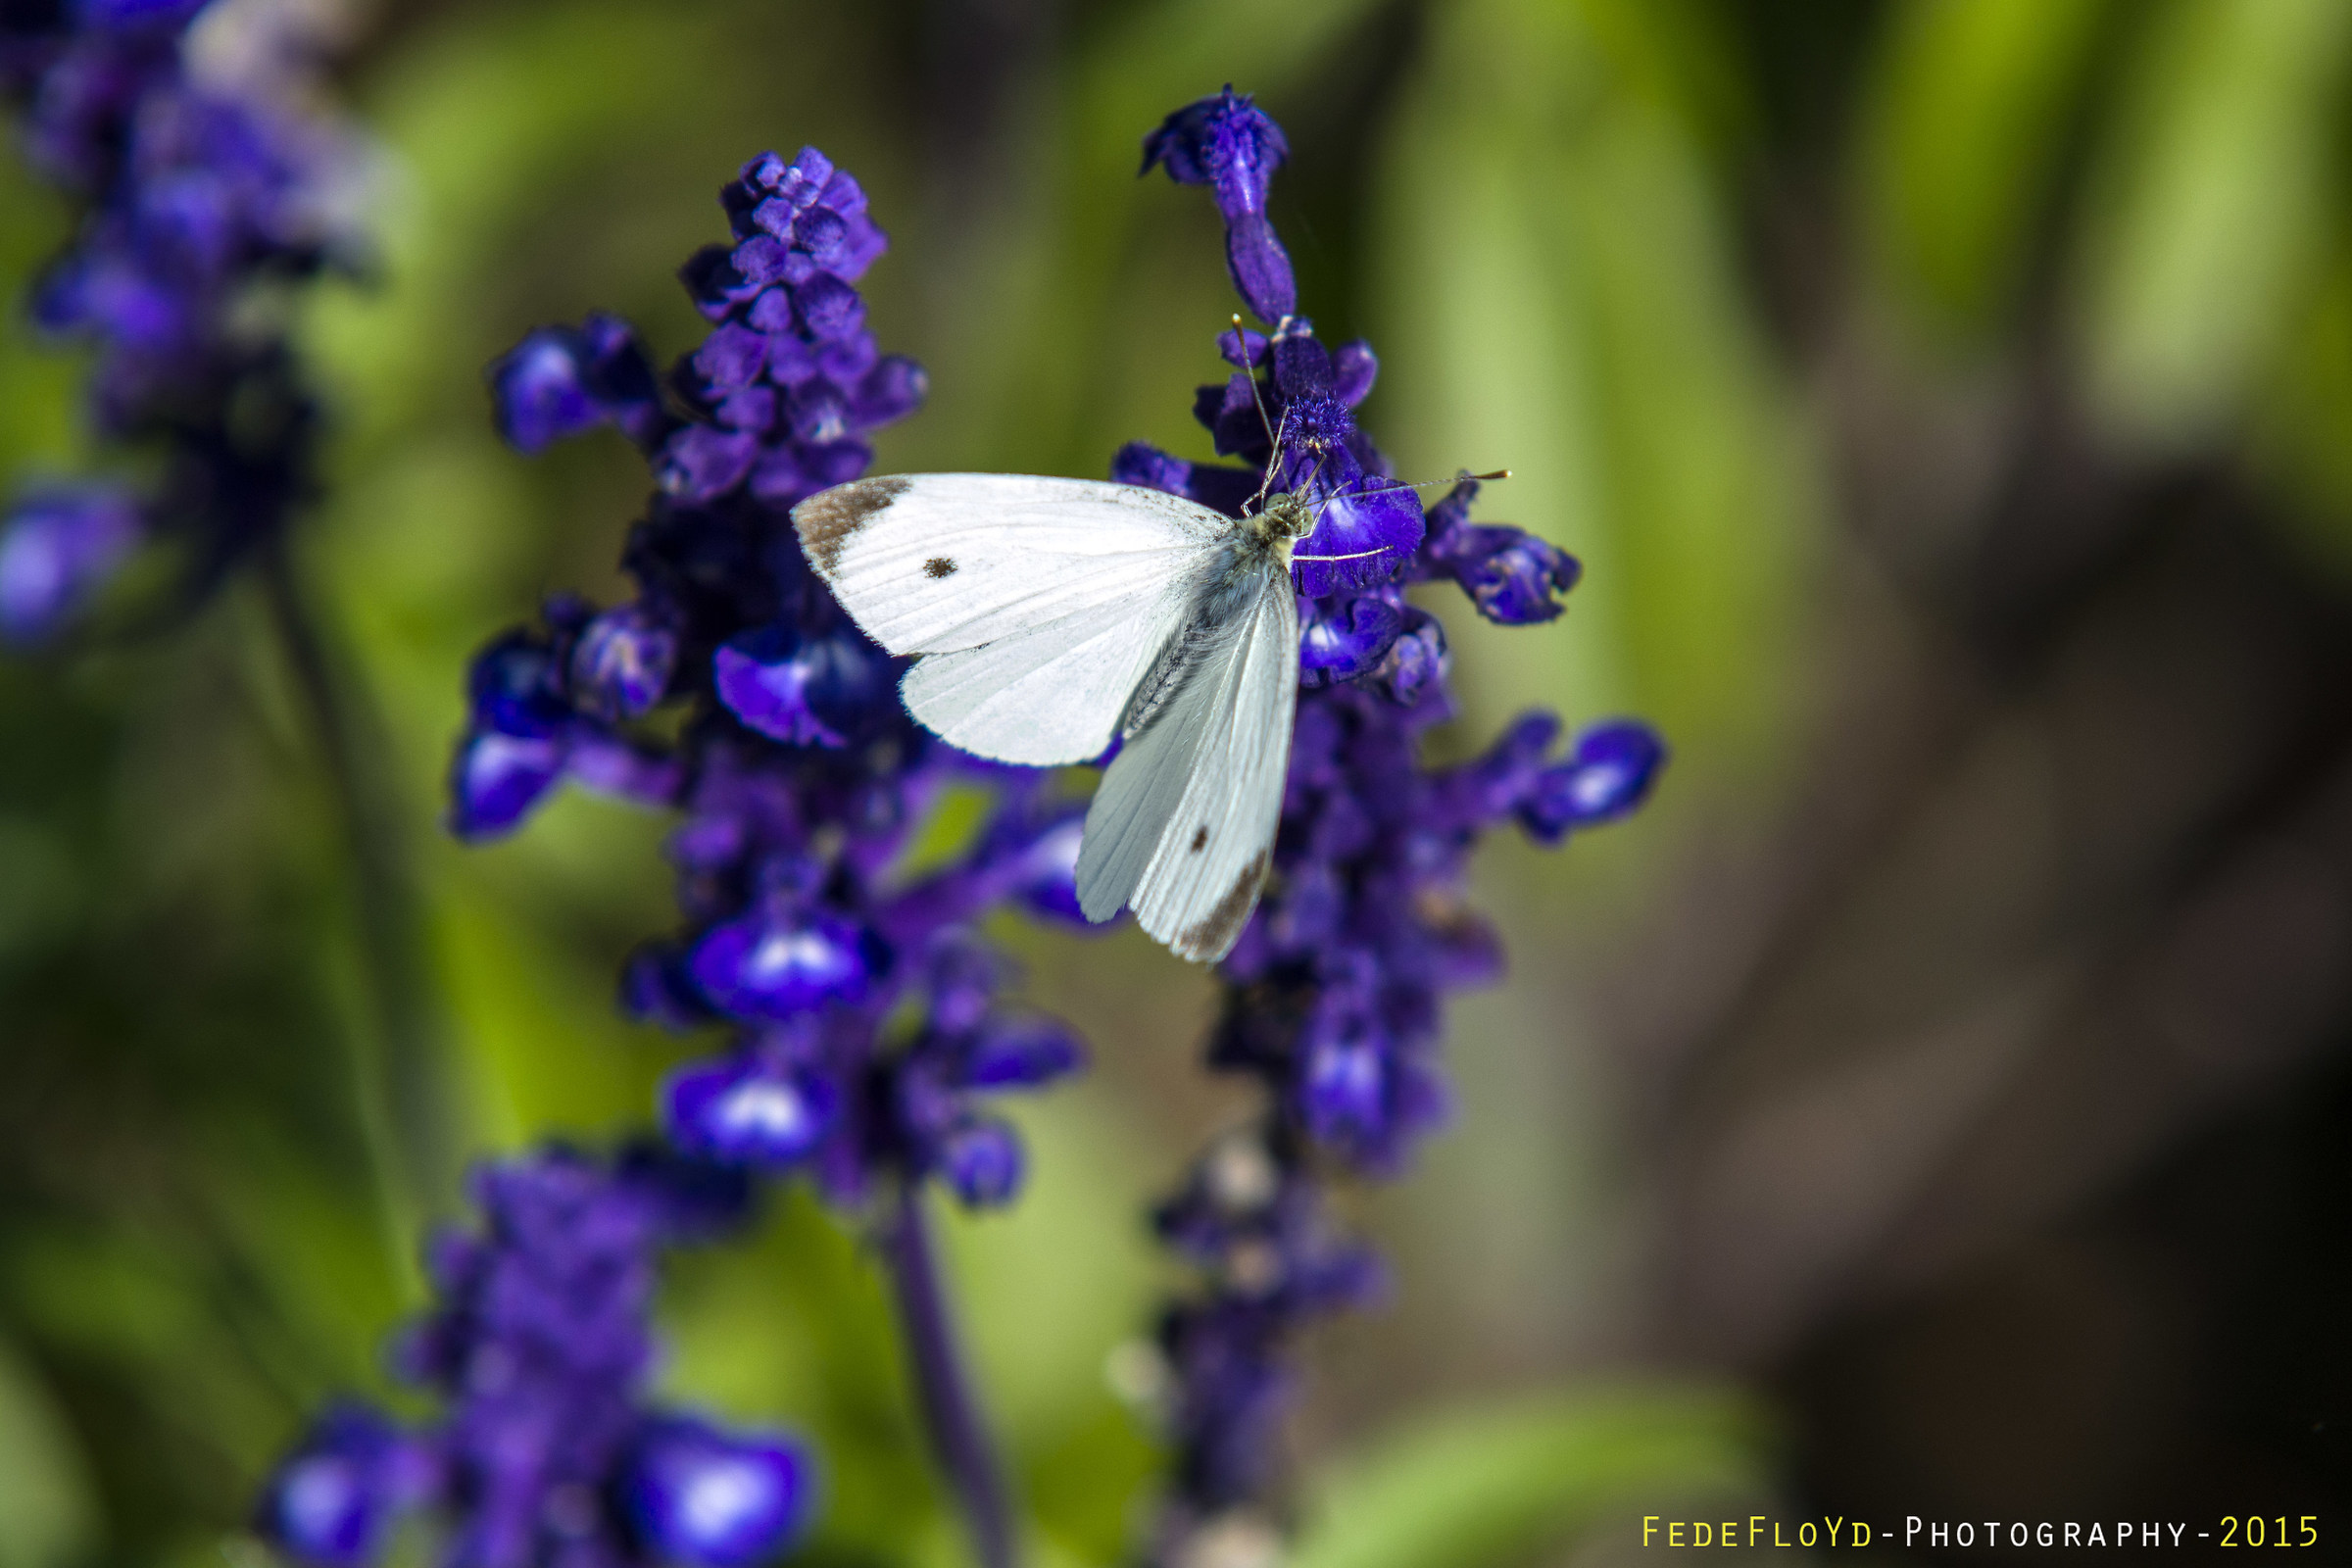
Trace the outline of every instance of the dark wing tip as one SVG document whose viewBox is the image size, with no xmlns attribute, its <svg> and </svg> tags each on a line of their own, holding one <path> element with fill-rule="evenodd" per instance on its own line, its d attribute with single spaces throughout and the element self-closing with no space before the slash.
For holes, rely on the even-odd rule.
<svg viewBox="0 0 2352 1568">
<path fill-rule="evenodd" d="M 907 491 L 913 481 L 906 475 L 889 475 L 854 481 L 833 487 L 802 502 L 793 509 L 792 516 L 807 558 L 822 576 L 832 578 L 840 552 L 848 539 Z"/>
<path fill-rule="evenodd" d="M 1259 851 L 1213 908 L 1203 918 L 1181 933 L 1172 948 L 1182 956 L 1193 961 L 1215 962 L 1230 951 L 1257 902 L 1270 862 L 1270 848 Z"/>
</svg>

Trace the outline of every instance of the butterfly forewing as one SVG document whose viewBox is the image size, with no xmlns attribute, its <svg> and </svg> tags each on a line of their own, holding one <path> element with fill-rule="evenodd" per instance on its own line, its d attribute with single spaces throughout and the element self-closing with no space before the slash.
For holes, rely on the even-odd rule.
<svg viewBox="0 0 2352 1568">
<path fill-rule="evenodd" d="M 793 515 L 806 555 L 862 628 L 894 654 L 930 654 L 976 648 L 1077 613 L 1184 594 L 1188 572 L 1232 527 L 1230 519 L 1179 497 L 1108 482 L 1005 474 L 887 475 L 839 486 L 800 504 Z"/>
<path fill-rule="evenodd" d="M 1237 614 L 1220 622 L 1197 624 L 1185 634 L 1197 641 L 1174 683 L 1108 769 L 1088 813 L 1076 881 L 1082 907 L 1089 918 L 1105 919 L 1122 905 L 1132 905 L 1144 929 L 1186 958 L 1213 962 L 1230 951 L 1254 904 L 1270 862 L 1279 818 L 1295 707 L 1298 629 L 1288 570 L 1269 561 L 1250 569 L 1257 574 Z"/>
</svg>

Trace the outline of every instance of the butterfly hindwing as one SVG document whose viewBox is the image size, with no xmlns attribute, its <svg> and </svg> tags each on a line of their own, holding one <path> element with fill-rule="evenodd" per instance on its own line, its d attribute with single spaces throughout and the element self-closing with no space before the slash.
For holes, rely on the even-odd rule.
<svg viewBox="0 0 2352 1568">
<path fill-rule="evenodd" d="M 1131 904 L 1146 931 L 1188 959 L 1213 962 L 1230 951 L 1257 898 L 1271 859 L 1280 813 L 1296 702 L 1298 626 L 1288 571 L 1270 561 L 1254 568 L 1260 575 L 1231 619 L 1193 626 L 1181 672 L 1108 769 L 1088 813 L 1076 879 L 1081 906 L 1089 919 L 1102 919 Z"/>
<path fill-rule="evenodd" d="M 1035 765 L 1093 760 L 1106 749 L 1135 687 L 1163 646 L 1181 627 L 1187 603 L 1183 595 L 1165 594 L 1071 612 L 1054 621 L 976 648 L 923 656 L 906 673 L 900 688 L 908 710 L 918 720 L 957 748 L 1001 760 Z"/>
</svg>

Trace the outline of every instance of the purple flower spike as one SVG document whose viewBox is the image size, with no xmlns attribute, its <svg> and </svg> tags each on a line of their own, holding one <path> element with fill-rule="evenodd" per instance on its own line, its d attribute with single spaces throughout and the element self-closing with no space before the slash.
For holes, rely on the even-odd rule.
<svg viewBox="0 0 2352 1568">
<path fill-rule="evenodd" d="M 0 640 L 26 646 L 48 639 L 71 621 L 116 571 L 145 533 L 138 507 L 127 495 L 110 489 L 90 488 L 36 493 L 20 502 L 0 523 Z"/>
<path fill-rule="evenodd" d="M 811 1511 L 813 1463 L 801 1444 L 779 1435 L 730 1436 L 697 1420 L 672 1418 L 650 1422 L 639 1440 L 622 1490 L 623 1505 L 643 1542 L 660 1560 L 686 1568 L 752 1568 L 782 1553 L 804 1530 Z"/>
<path fill-rule="evenodd" d="M 401 1378 L 438 1396 L 442 1410 L 432 1423 L 406 1432 L 362 1407 L 332 1409 L 278 1468 L 259 1503 L 259 1529 L 292 1558 L 317 1568 L 366 1568 L 380 1560 L 399 1516 L 420 1506 L 449 1515 L 447 1568 L 513 1568 L 561 1563 L 580 1568 L 650 1568 L 649 1544 L 672 1563 L 746 1565 L 779 1548 L 809 1513 L 807 1460 L 791 1443 L 769 1436 L 735 1438 L 644 1401 L 655 1350 L 647 1326 L 660 1249 L 738 1231 L 748 1210 L 741 1177 L 640 1145 L 602 1160 L 560 1148 L 476 1169 L 471 1185 L 483 1217 L 478 1229 L 438 1233 L 424 1257 L 436 1302 L 396 1343 L 392 1361 Z"/>
<path fill-rule="evenodd" d="M 87 422 L 104 447 L 134 450 L 154 481 L 139 497 L 140 527 L 69 549 L 17 536 L 0 571 L 0 638 L 39 638 L 60 627 L 142 536 L 176 539 L 181 569 L 159 610 L 178 612 L 211 594 L 259 550 L 281 539 L 316 492 L 317 406 L 283 325 L 302 313 L 257 302 L 350 264 L 364 247 L 333 214 L 360 212 L 361 148 L 343 126 L 307 107 L 319 98 L 304 49 L 261 50 L 227 81 L 201 68 L 209 52 L 189 40 L 200 0 L 18 0 L 0 5 L 0 89 L 26 159 L 69 197 L 70 235 L 22 301 L 32 322 L 86 354 Z"/>
<path fill-rule="evenodd" d="M 1209 186 L 1228 230 L 1228 264 L 1237 292 L 1261 319 L 1274 322 L 1297 313 L 1296 284 L 1290 260 L 1266 217 L 1265 205 L 1274 172 L 1288 156 L 1288 145 L 1278 125 L 1246 95 L 1236 94 L 1229 83 L 1218 95 L 1199 101 L 1169 116 L 1144 142 L 1143 173 L 1158 164 L 1179 184 Z"/>
<path fill-rule="evenodd" d="M 1255 1078 L 1265 1096 L 1262 1124 L 1212 1151 L 1158 1218 L 1163 1237 L 1203 1271 L 1200 1285 L 1163 1314 L 1157 1343 L 1172 1388 L 1164 1405 L 1175 1474 L 1145 1552 L 1152 1568 L 1177 1568 L 1239 1552 L 1279 1555 L 1277 1440 L 1296 1383 L 1287 1361 L 1293 1340 L 1317 1317 L 1363 1303 L 1379 1285 L 1370 1255 L 1332 1239 L 1320 1190 L 1331 1175 L 1395 1176 L 1446 1118 L 1449 1101 L 1439 1055 L 1445 995 L 1500 976 L 1500 944 L 1463 901 L 1468 856 L 1484 834 L 1512 821 L 1545 844 L 1638 806 L 1664 757 L 1653 733 L 1632 722 L 1596 727 L 1557 760 L 1558 719 L 1531 714 L 1474 761 L 1440 769 L 1420 760 L 1424 733 L 1453 715 L 1446 646 L 1439 620 L 1404 596 L 1407 586 L 1448 579 L 1491 620 L 1517 625 L 1555 617 L 1580 569 L 1571 556 L 1518 529 L 1468 521 L 1480 483 L 1463 479 L 1426 513 L 1355 420 L 1379 371 L 1369 344 L 1326 347 L 1296 310 L 1287 265 L 1262 226 L 1267 178 L 1283 155 L 1280 131 L 1231 91 L 1180 110 L 1146 142 L 1146 168 L 1163 163 L 1178 182 L 1211 185 L 1227 222 L 1234 282 L 1274 332 L 1221 332 L 1216 351 L 1237 373 L 1197 390 L 1193 409 L 1217 453 L 1247 466 L 1215 468 L 1132 443 L 1113 462 L 1114 478 L 1191 497 L 1238 517 L 1260 488 L 1299 498 L 1317 521 L 1292 555 L 1300 624 L 1298 709 L 1271 883 L 1221 969 L 1225 1007 L 1209 1044 L 1210 1066 Z"/>
</svg>

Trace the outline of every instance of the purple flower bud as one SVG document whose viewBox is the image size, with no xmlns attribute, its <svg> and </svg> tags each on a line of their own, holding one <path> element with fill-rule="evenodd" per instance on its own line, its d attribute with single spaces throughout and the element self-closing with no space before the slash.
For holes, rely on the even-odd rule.
<svg viewBox="0 0 2352 1568">
<path fill-rule="evenodd" d="M 1554 843 L 1572 830 L 1618 818 L 1635 809 L 1646 797 L 1666 757 L 1665 746 L 1653 730 L 1637 720 L 1616 720 L 1594 726 L 1581 734 L 1566 763 L 1544 771 L 1519 815 L 1530 833 L 1544 843 Z"/>
<path fill-rule="evenodd" d="M 657 808 L 674 806 L 688 775 L 680 759 L 602 729 L 585 719 L 574 723 L 567 734 L 564 764 L 566 776 L 581 787 L 599 795 L 638 805 Z"/>
<path fill-rule="evenodd" d="M 780 622 L 733 640 L 715 653 L 713 671 L 718 698 L 747 727 L 792 746 L 842 747 L 896 704 L 894 666 L 885 654 L 846 621 L 821 636 Z"/>
<path fill-rule="evenodd" d="M 1389 1058 L 1385 1043 L 1359 1024 L 1342 1031 L 1318 1032 L 1305 1049 L 1300 1083 L 1301 1111 L 1307 1127 L 1321 1141 L 1345 1147 L 1379 1141 L 1389 1130 Z"/>
<path fill-rule="evenodd" d="M 364 1568 L 379 1559 L 400 1513 L 421 1500 L 432 1484 L 432 1463 L 419 1445 L 369 1408 L 340 1403 L 322 1413 L 297 1447 L 279 1465 L 263 1491 L 257 1510 L 256 1531 L 290 1557 L 313 1568 Z"/>
<path fill-rule="evenodd" d="M 1274 172 L 1288 156 L 1287 143 L 1279 127 L 1246 95 L 1236 94 L 1228 84 L 1221 93 L 1175 112 L 1145 139 L 1142 173 L 1160 164 L 1178 184 L 1208 185 L 1228 229 L 1228 260 L 1232 278 L 1245 303 L 1263 319 L 1274 322 L 1297 312 L 1296 286 L 1290 261 L 1265 216 L 1265 204 Z"/>
<path fill-rule="evenodd" d="M 1460 583 L 1485 617 L 1502 624 L 1523 624 L 1551 620 L 1563 612 L 1557 599 L 1576 585 L 1582 569 L 1576 559 L 1541 538 L 1509 526 L 1463 526 L 1450 529 L 1435 554 L 1443 567 Z"/>
<path fill-rule="evenodd" d="M 744 1020 L 784 1019 L 803 1009 L 833 1002 L 854 1003 L 863 998 L 884 957 L 876 941 L 862 926 L 819 911 L 792 923 L 771 923 L 754 915 L 712 926 L 689 952 L 686 969 L 710 1004 L 725 1015 Z"/>
<path fill-rule="evenodd" d="M 659 432 L 662 416 L 652 368 L 633 329 L 615 317 L 596 313 L 576 328 L 557 326 L 537 328 L 488 369 L 498 426 L 508 441 L 524 453 L 536 453 L 552 443 L 612 421 L 642 446 Z"/>
<path fill-rule="evenodd" d="M 760 437 L 754 432 L 724 430 L 709 425 L 693 424 L 671 434 L 657 468 L 657 479 L 663 490 L 689 504 L 713 502 L 744 481 L 760 452 Z"/>
<path fill-rule="evenodd" d="M 625 1510 L 641 1538 L 658 1558 L 684 1568 L 751 1568 L 783 1552 L 807 1526 L 814 1501 L 813 1463 L 802 1444 L 779 1434 L 731 1436 L 699 1421 L 674 1417 L 649 1422 L 638 1440 L 621 1490 Z"/>
<path fill-rule="evenodd" d="M 544 640 L 520 629 L 502 635 L 477 654 L 469 669 L 468 688 L 471 722 L 481 728 L 515 737 L 548 738 L 561 735 L 572 716 L 557 684 L 559 671 L 552 652 Z"/>
<path fill-rule="evenodd" d="M 1433 615 L 1409 604 L 1404 608 L 1401 631 L 1375 675 L 1391 700 L 1403 709 L 1416 709 L 1425 693 L 1434 694 L 1443 702 L 1449 658 L 1442 624 Z"/>
<path fill-rule="evenodd" d="M 927 375 L 919 365 L 904 356 L 882 356 L 860 380 L 850 403 L 850 419 L 860 429 L 878 428 L 907 416 L 920 407 L 927 393 Z"/>
<path fill-rule="evenodd" d="M 661 701 L 667 688 L 675 662 L 678 641 L 675 629 L 641 603 L 611 610 L 593 619 L 576 635 L 568 661 L 569 686 L 576 701 L 589 711 L 610 721 L 640 716 Z"/>
<path fill-rule="evenodd" d="M 664 1130 L 679 1149 L 722 1162 L 779 1168 L 797 1161 L 812 1151 L 830 1127 L 838 1109 L 838 1096 L 823 1078 L 780 1070 L 746 1056 L 726 1061 L 684 1068 L 670 1078 L 662 1093 Z"/>
<path fill-rule="evenodd" d="M 761 374 L 767 356 L 767 338 L 760 333 L 731 322 L 718 326 L 692 357 L 693 367 L 711 388 L 730 388 L 747 384 Z"/>
<path fill-rule="evenodd" d="M 1025 1157 L 1019 1138 L 1010 1126 L 995 1118 L 974 1118 L 952 1130 L 941 1143 L 938 1162 L 948 1182 L 964 1203 L 972 1207 L 998 1206 L 1010 1200 L 1019 1191 L 1025 1172 Z"/>
<path fill-rule="evenodd" d="M 566 748 L 562 738 L 517 736 L 487 729 L 470 732 L 461 740 L 451 770 L 448 829 L 461 840 L 477 842 L 500 836 L 515 827 L 563 775 Z"/>
<path fill-rule="evenodd" d="M 80 612 L 141 539 L 144 529 L 137 505 L 120 491 L 94 487 L 34 493 L 20 501 L 0 522 L 0 640 L 24 645 L 45 640 Z"/>
<path fill-rule="evenodd" d="M 984 1033 L 971 1049 L 963 1078 L 966 1087 L 983 1091 L 1037 1088 L 1082 1068 L 1085 1054 L 1076 1038 L 1056 1025 L 1034 1023 L 1001 1025 Z"/>
</svg>

